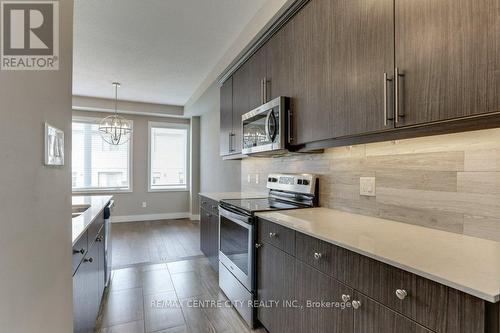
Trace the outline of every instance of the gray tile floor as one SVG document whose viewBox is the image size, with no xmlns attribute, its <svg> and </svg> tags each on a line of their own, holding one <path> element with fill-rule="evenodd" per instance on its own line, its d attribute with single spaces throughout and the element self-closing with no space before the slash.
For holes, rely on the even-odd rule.
<svg viewBox="0 0 500 333">
<path fill-rule="evenodd" d="M 111 285 L 107 294 L 104 299 L 100 315 L 98 319 L 98 333 L 142 333 L 146 332 L 167 333 L 194 333 L 201 332 L 205 333 L 260 332 L 266 332 L 263 328 L 255 331 L 249 330 L 234 309 L 230 307 L 204 307 L 194 306 L 196 301 L 215 300 L 227 301 L 225 295 L 219 290 L 217 274 L 210 267 L 208 261 L 204 256 L 194 259 L 158 264 L 141 265 L 120 269 L 114 271 Z"/>
<path fill-rule="evenodd" d="M 184 259 L 201 255 L 200 246 L 199 222 L 185 219 L 179 219 L 177 220 L 148 221 L 125 223 L 115 223 L 112 227 L 112 253 L 113 267 L 116 269 L 138 264 L 155 263 Z"/>
</svg>

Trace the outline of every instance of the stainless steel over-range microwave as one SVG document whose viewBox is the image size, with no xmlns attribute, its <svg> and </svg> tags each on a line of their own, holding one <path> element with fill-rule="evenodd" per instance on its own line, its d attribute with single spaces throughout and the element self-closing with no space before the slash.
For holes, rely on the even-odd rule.
<svg viewBox="0 0 500 333">
<path fill-rule="evenodd" d="M 285 153 L 288 145 L 291 141 L 291 128 L 292 114 L 290 110 L 290 99 L 287 97 L 278 97 L 270 101 L 247 113 L 242 116 L 243 141 L 242 146 L 242 153 L 247 155 L 267 153 L 274 154 Z"/>
</svg>

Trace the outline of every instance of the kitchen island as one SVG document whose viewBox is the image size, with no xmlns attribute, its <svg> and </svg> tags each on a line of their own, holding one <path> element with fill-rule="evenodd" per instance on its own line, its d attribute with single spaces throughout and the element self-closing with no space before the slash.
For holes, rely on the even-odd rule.
<svg viewBox="0 0 500 333">
<path fill-rule="evenodd" d="M 94 331 L 99 310 L 105 287 L 109 281 L 111 269 L 110 253 L 111 245 L 109 241 L 110 229 L 110 224 L 105 222 L 109 217 L 109 209 L 112 205 L 112 196 L 74 196 L 72 200 L 73 216 L 72 220 L 73 268 L 73 305 L 74 333 L 86 333 Z"/>
</svg>

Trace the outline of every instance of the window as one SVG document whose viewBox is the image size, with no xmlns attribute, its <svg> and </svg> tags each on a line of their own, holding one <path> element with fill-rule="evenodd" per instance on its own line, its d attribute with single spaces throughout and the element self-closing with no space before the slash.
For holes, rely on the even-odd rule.
<svg viewBox="0 0 500 333">
<path fill-rule="evenodd" d="M 72 181 L 73 191 L 77 192 L 106 191 L 127 191 L 131 190 L 130 182 L 131 168 L 131 149 L 132 145 L 130 141 L 122 145 L 115 146 L 107 144 L 102 138 L 98 131 L 98 126 L 100 119 L 92 118 L 79 118 L 73 118 L 72 129 Z"/>
<path fill-rule="evenodd" d="M 149 191 L 188 190 L 189 138 L 189 125 L 183 124 L 149 122 Z"/>
</svg>

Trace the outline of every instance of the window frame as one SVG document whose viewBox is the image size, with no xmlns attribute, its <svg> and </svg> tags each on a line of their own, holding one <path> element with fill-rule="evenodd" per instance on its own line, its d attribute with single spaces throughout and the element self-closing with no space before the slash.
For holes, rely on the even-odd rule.
<svg viewBox="0 0 500 333">
<path fill-rule="evenodd" d="M 76 189 L 72 187 L 72 193 L 77 194 L 92 194 L 97 193 L 102 194 L 125 193 L 133 193 L 133 149 L 134 127 L 133 121 L 129 119 L 132 129 L 132 133 L 129 141 L 128 168 L 128 188 L 118 188 L 114 187 L 102 188 L 78 188 Z M 76 122 L 92 124 L 99 124 L 102 118 L 82 116 L 72 116 L 72 123 Z"/>
<path fill-rule="evenodd" d="M 191 169 L 190 171 L 191 151 L 190 143 L 191 129 L 190 124 L 180 123 L 167 122 L 149 121 L 148 124 L 148 188 L 148 192 L 152 193 L 157 192 L 190 192 Z M 187 132 L 186 149 L 186 183 L 185 187 L 169 188 L 156 189 L 151 187 L 151 165 L 152 139 L 151 141 L 152 128 L 182 129 L 185 129 Z"/>
</svg>

